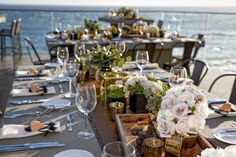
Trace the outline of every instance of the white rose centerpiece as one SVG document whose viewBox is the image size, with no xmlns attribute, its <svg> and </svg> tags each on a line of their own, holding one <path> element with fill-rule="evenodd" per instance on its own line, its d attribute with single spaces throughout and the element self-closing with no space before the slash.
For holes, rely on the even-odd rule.
<svg viewBox="0 0 236 157">
<path fill-rule="evenodd" d="M 208 148 L 203 151 L 202 151 L 200 156 L 196 156 L 199 157 L 231 157 L 235 155 L 236 155 L 236 145 L 231 145 L 233 146 L 229 146 L 224 149 L 220 148 L 215 149 L 213 148 Z"/>
<path fill-rule="evenodd" d="M 186 86 L 175 88 L 171 88 L 162 99 L 160 111 L 158 113 L 157 120 L 158 126 L 157 124 L 157 129 L 161 135 L 162 136 L 179 135 L 184 136 L 190 134 L 196 134 L 198 131 L 203 129 L 205 125 L 205 120 L 208 116 L 209 112 L 207 101 L 203 93 L 200 91 L 194 86 L 186 85 Z"/>
</svg>

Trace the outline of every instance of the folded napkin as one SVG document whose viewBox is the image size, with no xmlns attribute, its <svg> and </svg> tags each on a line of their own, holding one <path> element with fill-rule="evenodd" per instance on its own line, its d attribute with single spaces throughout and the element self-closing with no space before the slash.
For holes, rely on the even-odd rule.
<svg viewBox="0 0 236 157">
<path fill-rule="evenodd" d="M 125 70 L 127 70 L 138 69 L 138 68 L 135 61 L 131 62 L 125 62 L 125 63 L 122 68 Z M 158 63 L 149 63 L 145 65 L 143 69 L 158 69 L 159 68 Z"/>
<path fill-rule="evenodd" d="M 46 76 L 50 74 L 50 71 L 48 70 L 44 70 L 41 72 L 35 75 L 30 75 L 27 70 L 17 70 L 15 74 L 16 77 L 20 77 L 35 76 Z"/>
<path fill-rule="evenodd" d="M 43 132 L 39 132 L 37 131 L 31 132 L 25 131 L 26 125 L 10 124 L 5 124 L 0 130 L 0 139 L 18 138 L 33 136 L 36 135 L 44 133 Z"/>
<path fill-rule="evenodd" d="M 33 136 L 44 133 L 44 132 L 35 131 L 31 132 L 29 131 L 25 131 L 25 128 L 27 128 L 27 125 L 11 124 L 4 124 L 2 128 L 0 128 L 0 139 L 4 139 L 17 138 L 21 138 L 26 137 Z M 54 131 L 59 132 L 61 131 L 61 126 L 59 122 L 56 122 L 55 124 L 56 130 Z"/>
<path fill-rule="evenodd" d="M 46 87 L 47 91 L 46 93 L 41 93 L 44 91 L 40 91 L 36 93 L 29 92 L 29 89 L 28 88 L 22 89 L 13 89 L 11 92 L 12 97 L 28 96 L 33 96 L 45 94 L 46 95 L 51 94 L 55 94 L 56 92 L 54 87 L 50 86 L 51 87 Z"/>
</svg>

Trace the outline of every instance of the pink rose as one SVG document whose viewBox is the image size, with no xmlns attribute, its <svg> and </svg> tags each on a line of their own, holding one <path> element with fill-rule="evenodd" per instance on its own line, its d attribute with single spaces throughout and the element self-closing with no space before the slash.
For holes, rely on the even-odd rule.
<svg viewBox="0 0 236 157">
<path fill-rule="evenodd" d="M 173 111 L 176 118 L 180 119 L 188 114 L 188 107 L 186 103 L 180 103 L 176 105 L 175 105 L 172 110 Z"/>
<path fill-rule="evenodd" d="M 161 134 L 169 135 L 173 135 L 175 132 L 175 123 L 173 122 L 162 119 L 159 119 L 157 129 Z"/>
</svg>

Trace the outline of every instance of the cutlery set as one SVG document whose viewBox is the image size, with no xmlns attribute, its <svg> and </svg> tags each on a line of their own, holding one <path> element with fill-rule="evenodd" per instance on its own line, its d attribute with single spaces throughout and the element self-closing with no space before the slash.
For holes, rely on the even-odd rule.
<svg viewBox="0 0 236 157">
<path fill-rule="evenodd" d="M 62 147 L 66 145 L 58 142 L 40 142 L 38 143 L 26 143 L 22 144 L 6 145 L 1 145 L 0 148 L 0 152 L 9 152 L 14 151 L 29 150 L 43 148 L 58 147 Z"/>
<path fill-rule="evenodd" d="M 42 103 L 46 101 L 49 101 L 51 99 L 41 99 L 35 100 L 27 99 L 25 100 L 11 100 L 10 99 L 9 104 L 15 105 L 28 104 L 38 103 Z"/>
</svg>

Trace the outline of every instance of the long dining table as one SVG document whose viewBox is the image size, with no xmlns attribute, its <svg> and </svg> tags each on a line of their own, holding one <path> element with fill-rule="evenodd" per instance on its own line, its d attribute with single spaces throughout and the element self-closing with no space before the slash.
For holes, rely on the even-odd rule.
<svg viewBox="0 0 236 157">
<path fill-rule="evenodd" d="M 101 156 L 103 146 L 108 143 L 112 141 L 116 141 L 121 140 L 116 132 L 116 127 L 115 123 L 112 119 L 109 111 L 107 106 L 98 96 L 98 102 L 95 109 L 89 115 L 89 127 L 95 134 L 97 136 L 89 140 L 83 140 L 78 138 L 77 135 L 78 131 L 84 129 L 84 115 L 80 112 L 78 110 L 75 104 L 75 98 L 65 98 L 64 95 L 66 93 L 60 93 L 60 89 L 59 85 L 64 87 L 64 92 L 68 91 L 68 81 L 57 83 L 50 81 L 50 76 L 44 76 L 39 78 L 42 80 L 22 81 L 17 81 L 17 76 L 12 86 L 12 89 L 23 87 L 28 84 L 35 82 L 44 82 L 48 81 L 50 83 L 46 86 L 50 86 L 54 88 L 56 93 L 49 95 L 42 95 L 23 97 L 14 97 L 11 95 L 9 101 L 16 101 L 28 99 L 32 100 L 45 99 L 59 99 L 63 98 L 71 101 L 71 105 L 65 108 L 52 110 L 51 112 L 38 117 L 34 117 L 24 116 L 18 118 L 12 119 L 3 118 L 3 126 L 9 124 L 21 124 L 28 125 L 30 120 L 36 118 L 35 120 L 46 123 L 51 121 L 56 122 L 60 122 L 61 126 L 61 131 L 54 133 L 49 133 L 48 135 L 40 134 L 34 136 L 18 138 L 14 138 L 0 139 L 1 145 L 5 145 L 27 143 L 41 142 L 56 141 L 66 145 L 63 147 L 48 148 L 40 149 L 36 149 L 24 151 L 17 151 L 5 153 L 0 153 L 0 156 L 20 156 L 24 157 L 29 156 L 33 157 L 46 156 L 53 156 L 58 153 L 65 150 L 72 149 L 81 149 L 86 150 L 90 152 L 96 157 Z M 236 121 L 236 115 L 223 116 L 219 114 L 212 111 L 212 115 L 207 119 L 206 128 L 200 133 L 215 147 L 219 147 L 224 148 L 230 145 L 215 139 L 211 132 L 215 129 L 218 128 L 232 127 L 232 123 Z M 29 112 L 40 111 L 44 111 L 45 109 L 41 107 L 42 103 L 35 103 L 31 104 L 20 104 L 18 105 L 8 104 L 5 110 L 4 116 L 6 116 L 15 113 Z M 154 74 L 153 76 L 157 78 L 167 78 L 169 74 L 165 71 L 158 68 L 159 69 L 148 70 L 144 70 L 144 72 Z M 72 123 L 73 130 L 72 132 L 68 131 L 66 117 L 69 113 L 74 115 L 75 119 Z M 217 98 L 210 94 L 202 90 L 206 94 L 207 98 Z M 17 70 L 28 69 L 33 66 L 21 67 Z"/>
<path fill-rule="evenodd" d="M 86 48 L 86 49 L 90 49 L 98 44 L 101 45 L 107 45 L 113 43 L 117 41 L 124 41 L 126 44 L 126 50 L 125 56 L 131 56 L 134 61 L 134 56 L 133 51 L 135 47 L 135 46 L 140 45 L 136 48 L 143 49 L 145 48 L 149 53 L 149 55 L 150 61 L 153 57 L 154 58 L 160 54 L 159 63 L 160 67 L 164 67 L 162 65 L 166 62 L 170 62 L 172 54 L 172 51 L 173 47 L 181 47 L 183 48 L 185 43 L 188 42 L 192 42 L 194 43 L 194 47 L 204 47 L 205 45 L 205 41 L 201 40 L 191 37 L 184 36 L 176 38 L 175 37 L 171 38 L 158 38 L 152 37 L 146 38 L 148 37 L 142 38 L 133 36 L 129 37 L 118 37 L 110 39 L 100 38 L 100 37 L 92 39 L 83 38 L 79 40 L 71 41 L 73 40 L 65 40 L 67 39 L 61 37 L 60 35 L 52 33 L 45 34 L 45 38 L 49 52 L 55 51 L 58 46 L 65 46 L 69 47 L 70 50 L 73 51 L 73 47 L 76 44 L 84 44 Z M 73 54 L 73 52 L 69 53 Z"/>
</svg>

